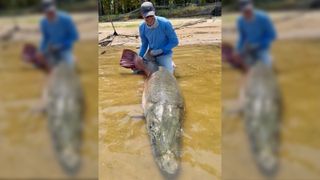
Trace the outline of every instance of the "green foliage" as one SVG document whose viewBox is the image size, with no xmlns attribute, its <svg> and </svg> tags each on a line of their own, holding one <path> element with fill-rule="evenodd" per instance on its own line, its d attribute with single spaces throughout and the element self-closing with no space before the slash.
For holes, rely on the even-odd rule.
<svg viewBox="0 0 320 180">
<path fill-rule="evenodd" d="M 26 10 L 37 11 L 41 10 L 41 4 L 42 0 L 0 0 L 0 14 L 4 14 L 6 12 L 14 12 L 12 11 L 18 12 Z M 57 3 L 60 8 L 67 10 L 79 10 L 92 9 L 96 7 L 97 1 L 93 0 L 56 0 Z"/>
<path fill-rule="evenodd" d="M 99 2 L 99 14 L 100 16 L 105 15 L 115 15 L 124 14 L 130 12 L 139 8 L 142 2 L 146 1 L 144 0 L 98 0 Z M 157 8 L 157 10 L 162 8 L 166 9 L 170 8 L 173 9 L 177 7 L 183 7 L 187 6 L 191 4 L 202 5 L 209 3 L 219 2 L 222 0 L 150 0 Z"/>
<path fill-rule="evenodd" d="M 312 0 L 307 0 L 303 1 L 299 0 L 253 0 L 254 3 L 256 7 L 263 9 L 269 10 L 282 9 L 297 9 L 301 8 L 308 7 Z M 236 10 L 238 9 L 238 5 L 237 4 L 238 0 L 222 0 L 222 6 L 224 9 L 225 10 Z"/>
<path fill-rule="evenodd" d="M 209 4 L 211 5 L 206 4 L 208 5 L 199 6 L 195 5 L 191 5 L 184 7 L 178 7 L 170 9 L 169 8 L 165 9 L 165 8 L 157 10 L 157 15 L 160 16 L 171 18 L 191 17 L 196 16 L 207 15 L 211 13 L 215 6 L 214 4 Z M 125 21 L 127 20 L 141 18 L 139 10 L 134 13 L 121 14 L 115 15 L 116 14 L 109 15 L 105 15 L 99 16 L 99 21 L 101 22 L 118 21 Z"/>
</svg>

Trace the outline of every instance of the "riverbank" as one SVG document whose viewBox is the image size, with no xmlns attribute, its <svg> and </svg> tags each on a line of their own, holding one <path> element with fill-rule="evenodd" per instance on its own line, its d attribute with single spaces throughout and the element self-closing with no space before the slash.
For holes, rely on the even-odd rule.
<svg viewBox="0 0 320 180">
<path fill-rule="evenodd" d="M 296 40 L 300 39 L 320 39 L 320 11 L 302 11 L 295 10 L 291 11 L 273 11 L 269 13 L 269 15 L 275 24 L 275 27 L 278 33 L 278 40 L 288 40 L 292 39 Z M 236 19 L 239 13 L 225 13 L 222 18 L 223 24 L 222 28 L 223 36 L 223 41 L 234 41 L 237 36 L 236 23 Z"/>
<path fill-rule="evenodd" d="M 221 18 L 214 18 L 199 17 L 195 18 L 176 18 L 170 19 L 171 22 L 176 29 L 176 32 L 179 39 L 179 46 L 200 44 L 207 45 L 219 45 L 221 42 Z M 135 19 L 135 20 L 116 22 L 113 23 L 116 30 L 118 34 L 125 35 L 129 35 L 133 37 L 129 37 L 119 36 L 108 38 L 113 41 L 108 46 L 134 46 L 136 47 L 140 45 L 140 41 L 139 37 L 137 38 L 133 36 L 138 36 L 138 30 L 139 24 L 143 21 L 140 19 Z M 106 23 L 99 23 L 99 41 L 105 39 L 114 33 L 114 31 L 110 22 Z"/>
<path fill-rule="evenodd" d="M 146 126 L 141 105 L 141 99 L 143 88 L 144 80 L 143 76 L 132 74 L 132 70 L 123 68 L 119 64 L 119 59 L 124 48 L 132 49 L 135 47 L 127 46 L 114 46 L 100 49 L 100 53 L 105 50 L 107 52 L 99 56 L 99 163 L 99 175 L 100 179 L 145 179 L 162 180 L 164 179 L 155 163 L 146 129 Z M 221 49 L 213 45 L 186 45 L 175 48 L 173 58 L 177 66 L 175 74 L 185 100 L 185 116 L 183 122 L 183 129 L 181 167 L 177 180 L 190 179 L 221 179 L 221 112 L 220 114 L 221 98 L 220 90 L 221 80 Z"/>
<path fill-rule="evenodd" d="M 318 84 L 320 63 L 319 64 L 320 30 L 320 12 L 312 11 L 287 11 L 285 12 L 271 12 L 270 16 L 275 23 L 275 26 L 278 32 L 278 39 L 274 44 L 272 50 L 273 60 L 273 64 L 277 72 L 277 78 L 281 90 L 283 111 L 281 123 L 281 138 L 280 153 L 279 157 L 280 163 L 279 171 L 274 179 L 316 179 L 319 175 L 319 156 L 319 147 L 317 139 L 319 135 L 318 130 L 319 126 L 317 108 L 320 106 L 318 101 L 319 97 L 319 88 Z M 254 161 L 245 129 L 244 122 L 241 116 L 230 116 L 224 115 L 222 119 L 223 123 L 222 136 L 223 166 L 224 178 L 229 179 L 236 177 L 240 179 L 246 179 L 249 173 L 252 179 L 265 179 L 259 171 Z M 223 74 L 222 79 L 222 107 L 223 111 L 227 110 L 239 97 L 239 89 L 243 80 L 241 74 L 233 69 L 228 64 L 223 64 L 222 69 Z M 235 22 L 237 14 L 225 14 L 223 17 L 223 36 L 224 42 L 228 42 L 235 43 L 237 36 Z"/>
</svg>

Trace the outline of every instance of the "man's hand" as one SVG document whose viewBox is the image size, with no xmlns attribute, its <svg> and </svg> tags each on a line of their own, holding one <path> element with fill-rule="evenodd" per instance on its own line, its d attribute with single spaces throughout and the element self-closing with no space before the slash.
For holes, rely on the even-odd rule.
<svg viewBox="0 0 320 180">
<path fill-rule="evenodd" d="M 39 60 L 43 61 L 45 58 L 43 54 L 44 53 L 40 53 L 40 52 L 36 54 L 36 58 Z"/>
<path fill-rule="evenodd" d="M 152 56 L 158 56 L 162 54 L 163 52 L 163 50 L 161 49 L 157 49 L 155 50 L 151 50 L 150 53 Z"/>
<path fill-rule="evenodd" d="M 56 53 L 60 51 L 61 49 L 61 45 L 49 45 L 49 52 L 52 53 Z"/>
<path fill-rule="evenodd" d="M 254 44 L 246 44 L 245 47 L 247 51 L 256 51 L 260 49 L 260 45 L 256 43 Z"/>
<path fill-rule="evenodd" d="M 235 59 L 241 59 L 243 55 L 243 54 L 239 52 L 235 52 L 233 56 Z"/>
</svg>

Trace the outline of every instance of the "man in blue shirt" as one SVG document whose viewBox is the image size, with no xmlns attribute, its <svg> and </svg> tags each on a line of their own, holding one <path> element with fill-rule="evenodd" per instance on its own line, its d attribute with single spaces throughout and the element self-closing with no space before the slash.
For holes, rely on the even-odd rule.
<svg viewBox="0 0 320 180">
<path fill-rule="evenodd" d="M 42 5 L 45 13 L 45 17 L 40 21 L 40 27 L 42 35 L 42 39 L 40 43 L 40 53 L 39 55 L 41 59 L 46 59 L 49 66 L 53 66 L 57 64 L 62 60 L 65 61 L 72 66 L 74 65 L 74 59 L 72 50 L 74 44 L 79 38 L 78 32 L 74 23 L 71 17 L 67 14 L 63 12 L 57 11 L 56 6 L 54 0 L 43 0 Z"/>
<path fill-rule="evenodd" d="M 261 60 L 265 64 L 272 66 L 272 59 L 270 53 L 271 44 L 276 38 L 276 33 L 272 22 L 266 13 L 258 10 L 255 10 L 253 4 L 251 0 L 239 0 L 240 7 L 242 14 L 237 21 L 237 27 L 239 34 L 239 38 L 237 44 L 237 53 L 241 56 L 245 55 L 249 52 L 254 52 L 256 56 L 257 60 Z M 254 62 L 246 62 L 251 66 Z"/>
<path fill-rule="evenodd" d="M 144 57 L 148 49 L 153 57 L 155 57 L 156 61 L 159 65 L 164 67 L 173 74 L 173 70 L 174 71 L 172 59 L 172 53 L 173 55 L 172 49 L 178 45 L 178 39 L 174 29 L 172 25 L 168 19 L 159 16 L 155 16 L 155 9 L 151 2 L 144 2 L 141 6 L 141 13 L 145 21 L 139 26 L 139 32 L 141 40 L 141 45 L 140 49 L 139 56 Z"/>
</svg>

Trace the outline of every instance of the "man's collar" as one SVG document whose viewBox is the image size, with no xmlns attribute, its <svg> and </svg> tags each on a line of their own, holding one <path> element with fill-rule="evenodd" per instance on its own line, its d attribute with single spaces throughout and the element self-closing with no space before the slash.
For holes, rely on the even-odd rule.
<svg viewBox="0 0 320 180">
<path fill-rule="evenodd" d="M 157 16 L 153 16 L 155 17 L 155 21 L 153 25 L 151 26 L 150 27 L 147 23 L 146 26 L 147 24 L 147 28 L 152 29 L 153 29 L 157 28 L 159 24 Z"/>
</svg>

